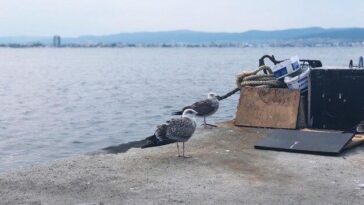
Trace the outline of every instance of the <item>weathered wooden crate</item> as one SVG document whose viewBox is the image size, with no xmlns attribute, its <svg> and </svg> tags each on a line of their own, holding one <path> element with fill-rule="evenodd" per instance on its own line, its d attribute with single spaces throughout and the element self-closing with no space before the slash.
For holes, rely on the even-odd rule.
<svg viewBox="0 0 364 205">
<path fill-rule="evenodd" d="M 294 90 L 275 88 L 266 88 L 244 87 L 241 91 L 239 103 L 234 124 L 237 126 L 268 127 L 269 128 L 278 128 L 295 129 L 297 124 L 298 111 L 300 100 L 300 90 Z"/>
</svg>

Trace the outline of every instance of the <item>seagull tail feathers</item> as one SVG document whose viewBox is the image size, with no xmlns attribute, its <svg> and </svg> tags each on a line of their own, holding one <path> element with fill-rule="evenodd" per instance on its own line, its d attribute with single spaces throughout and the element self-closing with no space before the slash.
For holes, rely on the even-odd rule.
<svg viewBox="0 0 364 205">
<path fill-rule="evenodd" d="M 177 142 L 176 140 L 168 139 L 162 140 L 162 141 L 157 138 L 156 135 L 153 135 L 148 137 L 143 141 L 147 142 L 142 146 L 140 147 L 143 149 L 152 147 L 156 147 L 165 145 Z"/>
</svg>

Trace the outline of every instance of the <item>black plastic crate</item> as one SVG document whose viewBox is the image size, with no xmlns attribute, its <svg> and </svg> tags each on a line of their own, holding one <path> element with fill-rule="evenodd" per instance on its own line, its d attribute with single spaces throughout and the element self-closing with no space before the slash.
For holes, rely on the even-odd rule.
<svg viewBox="0 0 364 205">
<path fill-rule="evenodd" d="M 309 122 L 313 128 L 325 129 L 346 130 L 352 129 L 356 125 L 362 120 L 364 120 L 364 69 L 313 69 L 310 74 L 309 87 Z"/>
</svg>

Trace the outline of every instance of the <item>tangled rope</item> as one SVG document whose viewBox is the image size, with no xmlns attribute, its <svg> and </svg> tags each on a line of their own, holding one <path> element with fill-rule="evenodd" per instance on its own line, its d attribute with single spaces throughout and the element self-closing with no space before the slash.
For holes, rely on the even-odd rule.
<svg viewBox="0 0 364 205">
<path fill-rule="evenodd" d="M 238 75 L 236 80 L 237 88 L 229 92 L 223 96 L 218 96 L 218 100 L 222 100 L 227 98 L 239 91 L 242 87 L 249 86 L 256 87 L 277 88 L 281 88 L 286 87 L 285 83 L 276 79 L 270 67 L 265 65 L 259 67 L 256 71 L 250 72 L 242 72 L 242 73 Z M 262 71 L 263 71 L 268 74 L 257 74 Z"/>
<path fill-rule="evenodd" d="M 284 82 L 277 80 L 269 66 L 264 65 L 259 67 L 256 71 L 250 72 L 243 72 L 237 76 L 237 78 L 236 83 L 239 89 L 241 89 L 241 87 L 249 86 L 260 87 L 274 87 L 278 88 L 284 86 Z M 261 71 L 265 71 L 269 74 L 257 74 Z"/>
</svg>

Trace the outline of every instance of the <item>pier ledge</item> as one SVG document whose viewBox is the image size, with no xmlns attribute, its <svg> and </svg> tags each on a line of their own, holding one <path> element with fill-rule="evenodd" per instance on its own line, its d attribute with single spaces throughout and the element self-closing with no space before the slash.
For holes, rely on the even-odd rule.
<svg viewBox="0 0 364 205">
<path fill-rule="evenodd" d="M 175 144 L 147 149 L 130 149 L 127 153 L 113 154 L 100 154 L 78 156 L 56 161 L 50 165 L 44 166 L 35 166 L 31 168 L 0 175 L 0 204 L 105 204 L 318 204 L 362 204 L 364 199 L 364 177 L 363 173 L 364 155 L 364 145 L 348 150 L 340 157 L 331 157 L 303 154 L 258 150 L 254 149 L 254 144 L 268 133 L 266 129 L 248 128 L 237 128 L 228 122 L 220 124 L 217 129 L 199 129 L 190 141 L 186 144 L 187 154 L 193 157 L 184 159 L 176 157 L 176 148 Z"/>
</svg>

